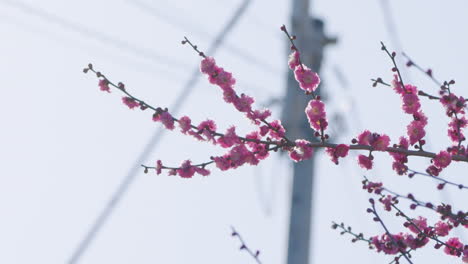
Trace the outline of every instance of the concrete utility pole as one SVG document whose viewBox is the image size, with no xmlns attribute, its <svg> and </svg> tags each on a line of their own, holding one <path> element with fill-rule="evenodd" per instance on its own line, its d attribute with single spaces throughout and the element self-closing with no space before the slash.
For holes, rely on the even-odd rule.
<svg viewBox="0 0 468 264">
<path fill-rule="evenodd" d="M 309 263 L 309 251 L 311 248 L 311 224 L 313 179 L 314 157 L 306 162 L 294 163 L 293 168 L 293 190 L 292 190 L 287 264 L 305 264 Z M 310 16 L 309 11 L 309 0 L 293 0 L 292 3 L 291 33 L 297 37 L 295 43 L 301 53 L 301 60 L 315 72 L 319 72 L 323 56 L 323 50 L 326 45 L 336 41 L 325 36 L 323 22 Z M 294 139 L 302 138 L 312 141 L 316 141 L 305 114 L 305 108 L 311 97 L 305 95 L 298 85 L 291 71 L 289 71 L 283 115 L 282 119 L 289 138 Z"/>
</svg>

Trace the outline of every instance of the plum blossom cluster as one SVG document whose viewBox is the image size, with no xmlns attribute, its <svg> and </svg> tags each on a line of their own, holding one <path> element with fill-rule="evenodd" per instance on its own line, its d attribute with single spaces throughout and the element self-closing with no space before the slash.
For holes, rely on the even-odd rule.
<svg viewBox="0 0 468 264">
<path fill-rule="evenodd" d="M 386 151 L 390 143 L 390 139 L 386 134 L 372 133 L 366 129 L 359 135 L 357 139 L 353 139 L 351 143 L 357 143 L 364 146 L 370 146 L 371 150 L 367 156 L 362 154 L 358 156 L 358 164 L 363 168 L 368 170 L 372 168 L 373 164 L 373 158 L 372 151 Z"/>
<path fill-rule="evenodd" d="M 367 242 L 379 252 L 383 252 L 390 255 L 400 254 L 400 257 L 410 258 L 409 252 L 426 246 L 432 239 L 435 243 L 434 248 L 438 249 L 443 247 L 443 252 L 448 255 L 460 257 L 466 264 L 468 261 L 468 245 L 464 245 L 458 237 L 449 237 L 450 232 L 456 227 L 461 226 L 468 228 L 468 212 L 460 212 L 455 215 L 451 212 L 451 208 L 444 205 L 438 206 L 436 210 L 432 204 L 419 201 L 411 194 L 405 197 L 398 194 L 385 188 L 381 182 L 373 182 L 366 179 L 363 182 L 363 189 L 369 192 L 380 196 L 379 201 L 386 211 L 397 210 L 396 215 L 406 218 L 403 225 L 407 230 L 406 232 L 390 233 L 380 217 L 377 213 L 374 199 L 369 199 L 372 207 L 366 210 L 374 215 L 374 221 L 380 222 L 386 231 L 385 233 L 371 237 Z M 404 198 L 430 209 L 437 211 L 441 215 L 441 219 L 432 226 L 429 225 L 426 218 L 422 216 L 414 218 L 409 217 L 397 206 L 399 203 L 399 198 Z"/>
<path fill-rule="evenodd" d="M 294 162 L 303 162 L 313 157 L 316 148 L 324 148 L 333 163 L 339 164 L 339 159 L 347 157 L 350 151 L 362 151 L 366 154 L 358 154 L 357 164 L 368 171 L 374 167 L 374 153 L 387 153 L 393 158 L 392 169 L 399 175 L 408 174 L 408 157 L 413 156 L 429 158 L 432 164 L 426 169 L 427 175 L 438 179 L 442 185 L 448 184 L 462 186 L 439 177 L 442 170 L 454 162 L 468 162 L 468 148 L 461 144 L 466 140 L 462 130 L 468 126 L 465 116 L 466 100 L 452 93 L 449 86 L 455 82 L 444 83 L 438 97 L 430 95 L 409 84 L 404 84 L 401 74 L 395 62 L 396 53 L 390 53 L 382 43 L 382 48 L 392 60 L 394 76 L 392 84 L 385 84 L 380 77 L 374 82 L 390 86 L 401 97 L 403 113 L 411 115 L 412 120 L 407 126 L 407 132 L 392 144 L 389 135 L 365 130 L 351 140 L 351 145 L 331 143 L 326 131 L 329 125 L 327 118 L 326 105 L 316 93 L 320 83 L 320 76 L 301 62 L 301 54 L 294 43 L 295 37 L 290 35 L 284 26 L 280 29 L 286 34 L 291 44 L 291 52 L 288 63 L 289 68 L 293 73 L 300 89 L 311 98 L 304 111 L 311 129 L 311 135 L 317 138 L 313 143 L 304 139 L 289 139 L 280 120 L 271 120 L 271 111 L 267 109 L 254 109 L 254 97 L 236 91 L 236 80 L 232 73 L 219 65 L 213 57 L 207 56 L 186 38 L 181 42 L 191 46 L 201 57 L 200 70 L 207 78 L 208 82 L 221 90 L 223 99 L 254 124 L 255 129 L 245 134 L 238 133 L 234 125 L 220 130 L 213 119 L 196 122 L 186 115 L 177 118 L 166 108 L 152 106 L 129 93 L 123 83 L 114 83 L 90 64 L 83 71 L 95 73 L 98 79 L 98 86 L 101 91 L 111 93 L 111 87 L 123 92 L 122 102 L 130 109 L 147 110 L 151 112 L 153 121 L 160 123 L 168 130 L 179 130 L 181 134 L 221 147 L 226 150 L 223 155 L 211 156 L 207 162 L 195 163 L 188 159 L 181 162 L 179 166 L 168 166 L 159 159 L 152 166 L 142 165 L 145 171 L 154 170 L 158 176 L 165 170 L 168 175 L 190 178 L 197 174 L 205 177 L 210 174 L 209 166 L 215 166 L 222 171 L 235 169 L 245 165 L 257 165 L 273 151 L 285 151 Z M 456 236 L 444 240 L 454 228 L 461 226 L 468 227 L 468 212 L 453 212 L 451 205 L 443 204 L 438 206 L 418 200 L 411 194 L 403 196 L 386 189 L 382 183 L 377 183 L 366 180 L 362 187 L 369 192 L 379 196 L 378 201 L 386 211 L 396 210 L 398 215 L 405 218 L 406 232 L 391 233 L 378 214 L 373 199 L 368 212 L 374 214 L 374 220 L 382 225 L 386 232 L 365 240 L 362 234 L 356 235 L 342 225 L 335 226 L 354 236 L 355 241 L 360 240 L 368 242 L 370 246 L 380 252 L 405 258 L 411 264 L 409 252 L 426 246 L 431 239 L 436 242 L 435 248 L 443 247 L 446 254 L 460 257 L 468 263 L 467 247 Z M 424 150 L 428 119 L 422 111 L 421 97 L 440 100 L 450 120 L 448 134 L 454 145 L 434 152 Z M 427 219 L 420 216 L 411 219 L 397 207 L 400 197 L 411 201 L 410 208 L 423 207 L 437 212 L 441 219 L 432 226 L 427 225 Z M 416 174 L 410 173 L 410 178 Z"/>
</svg>

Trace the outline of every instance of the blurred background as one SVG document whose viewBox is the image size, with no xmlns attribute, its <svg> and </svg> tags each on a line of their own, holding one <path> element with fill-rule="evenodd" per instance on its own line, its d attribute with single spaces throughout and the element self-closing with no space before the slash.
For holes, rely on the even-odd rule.
<svg viewBox="0 0 468 264">
<path fill-rule="evenodd" d="M 230 105 L 225 104 L 220 91 L 202 78 L 187 90 L 186 85 L 201 59 L 188 47 L 179 44 L 186 35 L 203 50 L 207 50 L 243 2 L 239 0 L 164 1 L 134 0 L 110 1 L 0 0 L 0 81 L 3 100 L 0 106 L 0 118 L 3 127 L 0 131 L 0 213 L 0 263 L 67 263 L 73 258 L 90 228 L 132 169 L 160 126 L 151 121 L 151 113 L 131 110 L 121 103 L 121 96 L 116 90 L 110 94 L 99 91 L 96 77 L 81 70 L 90 62 L 112 80 L 124 82 L 131 93 L 155 106 L 170 107 L 180 102 L 179 116 L 188 114 L 195 122 L 213 118 L 222 132 L 234 123 L 241 135 L 255 128 Z M 282 155 L 274 154 L 258 166 L 245 166 L 225 173 L 213 168 L 210 177 L 195 177 L 189 180 L 136 170 L 135 176 L 116 203 L 113 212 L 80 255 L 79 263 L 254 263 L 248 254 L 239 251 L 240 242 L 230 236 L 232 225 L 238 230 L 251 248 L 260 250 L 262 263 L 286 263 L 291 184 L 291 162 Z M 466 35 L 468 3 L 462 0 L 436 1 L 371 0 L 357 1 L 313 0 L 310 12 L 324 21 L 327 34 L 338 37 L 338 43 L 325 49 L 321 75 L 327 100 L 331 128 L 335 127 L 336 140 L 347 143 L 363 129 L 388 133 L 393 140 L 405 134 L 410 118 L 400 110 L 400 99 L 391 89 L 384 87 L 373 88 L 370 79 L 378 76 L 389 82 L 392 77 L 390 61 L 380 49 L 379 41 L 384 41 L 391 50 L 404 51 L 420 64 L 432 68 L 436 77 L 443 80 L 456 79 L 455 92 L 467 96 L 468 39 Z M 391 159 L 384 154 L 376 154 L 376 169 L 363 171 L 351 156 L 336 166 L 320 151 L 317 159 L 313 195 L 311 263 L 389 263 L 392 257 L 370 251 L 364 243 L 350 244 L 351 237 L 342 237 L 330 227 L 332 221 L 342 221 L 368 236 L 385 232 L 366 212 L 368 196 L 361 188 L 362 176 L 383 181 L 388 187 L 403 193 L 411 191 L 424 200 L 465 205 L 468 197 L 456 188 L 446 187 L 444 191 L 436 191 L 436 183 L 430 179 L 399 177 L 391 170 Z M 220 45 L 216 55 L 217 62 L 235 74 L 237 91 L 254 96 L 258 107 L 268 106 L 279 119 L 286 85 L 288 44 L 278 27 L 290 23 L 291 1 L 252 0 Z M 210 156 L 222 154 L 224 149 L 190 139 L 173 130 L 157 137 L 158 145 L 149 148 L 142 162 L 151 166 L 158 158 L 175 167 L 188 157 L 195 163 L 207 161 Z M 447 118 L 440 104 L 422 99 L 422 107 L 429 117 L 427 149 L 438 151 L 450 145 L 446 135 Z M 428 247 L 413 254 L 416 263 L 458 263 L 456 259 Z M 403 70 L 405 80 L 430 93 L 436 93 L 438 87 L 412 68 Z M 466 184 L 466 164 L 454 164 L 442 174 L 447 179 Z M 381 212 L 392 232 L 403 231 L 402 220 Z M 427 167 L 429 160 L 411 158 L 410 168 L 422 171 Z M 431 222 L 437 218 L 432 213 L 419 209 L 412 214 L 426 214 Z M 458 231 L 457 235 L 466 243 L 468 235 Z"/>
</svg>

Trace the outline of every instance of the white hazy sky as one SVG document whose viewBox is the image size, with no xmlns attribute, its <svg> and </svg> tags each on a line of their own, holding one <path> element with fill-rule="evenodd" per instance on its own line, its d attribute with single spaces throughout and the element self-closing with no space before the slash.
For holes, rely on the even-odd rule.
<svg viewBox="0 0 468 264">
<path fill-rule="evenodd" d="M 132 93 L 152 104 L 165 107 L 172 105 L 200 58 L 179 43 L 186 34 L 204 50 L 242 0 L 159 1 L 139 0 L 153 9 L 143 8 L 132 0 L 110 1 L 0 0 L 0 79 L 2 95 L 0 118 L 3 127 L 0 131 L 0 213 L 0 263 L 66 263 L 76 246 L 157 128 L 149 112 L 129 111 L 121 102 L 118 92 L 107 94 L 99 91 L 96 78 L 82 73 L 82 69 L 89 61 L 114 81 L 123 81 Z M 257 167 L 245 167 L 224 173 L 214 169 L 210 177 L 185 180 L 178 178 L 139 173 L 134 184 L 82 259 L 80 263 L 253 263 L 247 254 L 238 251 L 239 241 L 230 237 L 230 225 L 235 226 L 252 248 L 261 250 L 261 260 L 267 264 L 285 263 L 291 180 L 289 162 L 277 154 Z M 318 0 L 312 3 L 313 13 L 326 20 L 326 31 L 339 38 L 339 44 L 327 50 L 322 74 L 330 100 L 330 108 L 340 109 L 354 100 L 354 112 L 345 111 L 344 115 L 350 122 L 347 132 L 339 137 L 347 142 L 364 128 L 387 133 L 394 139 L 404 134 L 409 120 L 399 109 L 399 98 L 390 89 L 372 88 L 369 79 L 380 76 L 386 80 L 391 79 L 390 62 L 380 50 L 379 41 L 384 40 L 389 47 L 396 46 L 384 23 L 381 0 L 348 1 Z M 427 179 L 411 180 L 396 176 L 390 169 L 391 160 L 384 155 L 375 155 L 381 166 L 370 172 L 361 171 L 351 158 L 337 167 L 319 152 L 315 198 L 312 260 L 316 263 L 389 263 L 392 257 L 370 252 L 364 244 L 351 244 L 348 237 L 341 237 L 329 228 L 332 220 L 343 221 L 369 236 L 384 232 L 365 212 L 368 196 L 359 188 L 362 175 L 381 180 L 404 194 L 411 189 L 426 200 L 466 203 L 468 197 L 457 190 L 447 188 L 449 192 L 435 192 L 435 183 Z M 280 24 L 289 23 L 290 1 L 254 0 L 217 55 L 217 61 L 237 76 L 238 90 L 255 96 L 260 104 L 283 95 L 286 75 L 285 41 L 279 30 Z M 402 48 L 422 65 L 430 65 L 441 79 L 453 78 L 457 81 L 456 92 L 467 95 L 468 41 L 466 34 L 468 4 L 464 0 L 395 1 L 388 1 Z M 247 132 L 253 128 L 238 112 L 222 101 L 220 91 L 203 80 L 196 86 L 180 112 L 196 120 L 215 119 L 222 131 L 232 124 L 238 124 L 240 131 Z M 160 158 L 168 164 L 178 164 L 187 157 L 196 162 L 205 161 L 209 156 L 223 152 L 218 148 L 186 138 L 175 132 L 168 132 L 146 160 L 148 165 Z M 437 151 L 449 144 L 445 136 L 447 119 L 438 103 L 423 101 L 423 108 L 430 117 L 429 138 L 431 148 Z M 454 259 L 428 248 L 414 253 L 415 263 L 457 263 Z M 417 72 L 411 71 L 404 77 L 426 91 L 435 92 L 437 88 Z M 455 165 L 444 173 L 445 177 L 467 184 L 466 167 Z M 386 218 L 393 233 L 402 230 L 401 221 L 390 216 Z M 343 72 L 349 84 L 346 88 L 336 79 L 335 68 Z M 422 170 L 427 166 L 427 160 L 413 159 L 412 168 Z M 255 56 L 257 63 L 240 58 L 235 49 Z M 278 117 L 280 107 L 276 106 L 272 108 Z"/>
</svg>

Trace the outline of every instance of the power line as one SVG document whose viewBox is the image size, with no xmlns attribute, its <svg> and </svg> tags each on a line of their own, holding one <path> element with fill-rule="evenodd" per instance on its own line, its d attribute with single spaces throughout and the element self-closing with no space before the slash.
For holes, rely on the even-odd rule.
<svg viewBox="0 0 468 264">
<path fill-rule="evenodd" d="M 194 33 L 206 38 L 212 38 L 209 33 L 194 26 L 190 23 L 184 23 L 181 19 L 176 20 L 174 17 L 169 15 L 169 13 L 163 12 L 159 10 L 151 5 L 140 0 L 127 0 L 127 2 L 137 7 L 152 16 L 163 20 L 175 27 L 185 30 L 189 29 L 190 34 Z M 229 43 L 225 43 L 223 46 L 225 50 L 235 55 L 239 58 L 249 63 L 249 64 L 257 66 L 258 68 L 267 72 L 275 76 L 283 73 L 279 68 L 273 67 L 270 63 L 263 61 L 259 59 L 254 55 L 249 52 Z"/>
<path fill-rule="evenodd" d="M 388 0 L 380 0 L 380 4 L 384 20 L 384 23 L 387 31 L 390 37 L 392 45 L 394 46 L 396 50 L 400 52 L 403 51 L 403 50 L 400 38 L 396 27 L 395 20 L 392 13 L 390 4 L 389 4 Z M 399 67 L 400 69 L 407 78 L 407 79 L 411 79 L 411 77 L 409 73 L 409 71 L 407 71 L 406 67 Z"/>
<path fill-rule="evenodd" d="M 85 252 L 103 226 L 111 215 L 117 205 L 135 180 L 138 172 L 141 171 L 140 165 L 160 141 L 163 135 L 165 130 L 157 129 L 141 153 L 136 160 L 131 168 L 110 199 L 91 226 L 90 228 L 73 253 L 68 262 L 70 264 L 78 263 L 79 260 Z M 220 32 L 207 50 L 206 54 L 214 54 L 218 49 L 227 35 L 231 31 L 242 15 L 243 15 L 251 1 L 252 0 L 244 0 Z M 191 77 L 186 83 L 182 91 L 177 98 L 174 104 L 170 109 L 172 113 L 176 114 L 184 102 L 188 97 L 199 79 L 200 74 L 197 66 L 193 72 Z"/>
<path fill-rule="evenodd" d="M 53 23 L 62 27 L 98 41 L 105 44 L 113 46 L 122 50 L 125 50 L 145 59 L 149 58 L 153 61 L 157 62 L 166 68 L 168 66 L 179 67 L 187 67 L 189 66 L 185 63 L 166 56 L 161 55 L 150 50 L 139 47 L 113 36 L 99 32 L 90 28 L 86 27 L 63 18 L 54 14 L 49 13 L 39 8 L 31 6 L 20 1 L 16 0 L 2 0 L 0 3 L 4 3 L 22 10 L 24 12 L 38 17 L 49 22 Z"/>
<path fill-rule="evenodd" d="M 82 51 L 91 49 L 91 47 L 83 44 L 83 42 L 77 42 L 70 39 L 64 37 L 59 34 L 55 34 L 42 28 L 32 24 L 25 23 L 25 21 L 5 14 L 1 14 L 0 19 L 6 23 L 10 24 L 15 27 L 39 36 L 44 40 L 48 41 L 52 40 L 60 44 L 64 47 L 77 46 L 77 49 Z M 132 69 L 140 72 L 155 73 L 155 69 L 153 68 L 153 64 L 144 64 L 140 62 L 135 61 L 126 57 L 122 56 L 118 61 L 123 65 Z M 176 78 L 177 75 L 173 72 L 159 68 L 156 70 L 162 74 L 157 78 L 168 80 L 173 82 L 178 80 Z M 116 55 L 109 53 L 105 53 L 109 50 L 100 51 L 100 56 L 105 56 L 109 60 L 115 61 L 116 56 L 121 56 L 121 54 Z"/>
</svg>

